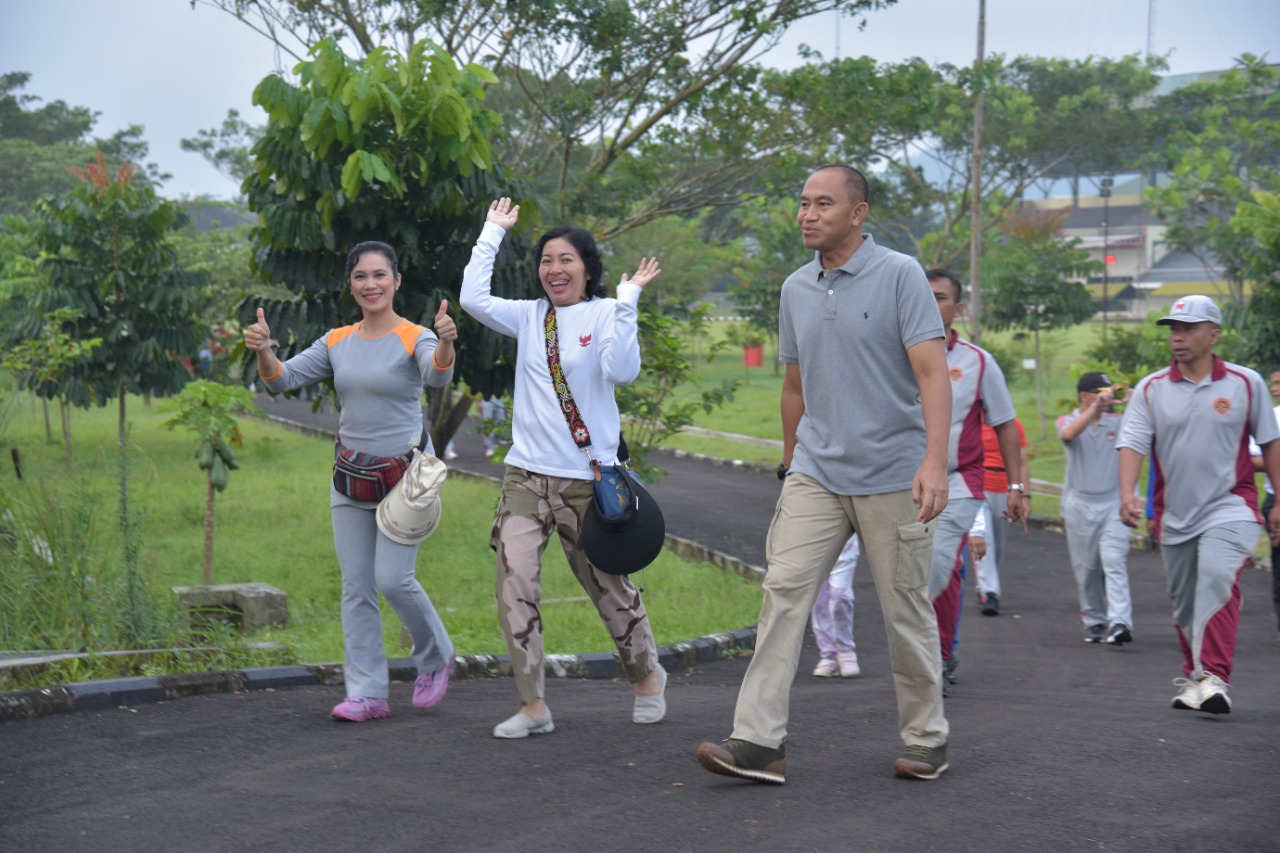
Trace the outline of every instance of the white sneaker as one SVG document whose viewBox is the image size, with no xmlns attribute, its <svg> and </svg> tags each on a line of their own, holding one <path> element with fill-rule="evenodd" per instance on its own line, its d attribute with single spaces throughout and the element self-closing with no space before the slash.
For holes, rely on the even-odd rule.
<svg viewBox="0 0 1280 853">
<path fill-rule="evenodd" d="M 840 675 L 845 678 L 850 678 L 858 676 L 861 672 L 857 657 L 856 652 L 852 651 L 837 653 L 837 662 L 839 667 Z"/>
<path fill-rule="evenodd" d="M 812 674 L 817 677 L 832 677 L 840 673 L 839 663 L 835 659 L 822 658 L 815 668 Z"/>
<path fill-rule="evenodd" d="M 1199 691 L 1198 710 L 1208 713 L 1224 715 L 1231 713 L 1231 703 L 1228 693 L 1228 684 L 1217 675 L 1205 672 L 1198 685 Z"/>
<path fill-rule="evenodd" d="M 519 712 L 496 726 L 493 731 L 493 737 L 504 739 L 515 739 L 524 738 L 531 734 L 539 734 L 550 733 L 554 731 L 554 725 L 550 711 L 548 707 L 545 711 L 545 717 L 541 720 L 536 720 L 523 712 Z"/>
<path fill-rule="evenodd" d="M 1172 681 L 1179 691 L 1172 700 L 1172 707 L 1176 709 L 1198 710 L 1200 702 L 1199 695 L 1200 691 L 1198 682 L 1184 678 L 1176 678 Z"/>
<path fill-rule="evenodd" d="M 659 692 L 655 694 L 636 694 L 633 709 L 633 722 L 640 724 L 650 724 L 659 722 L 665 717 L 666 709 L 665 690 L 667 682 L 667 672 L 659 665 L 657 669 L 659 676 Z"/>
</svg>

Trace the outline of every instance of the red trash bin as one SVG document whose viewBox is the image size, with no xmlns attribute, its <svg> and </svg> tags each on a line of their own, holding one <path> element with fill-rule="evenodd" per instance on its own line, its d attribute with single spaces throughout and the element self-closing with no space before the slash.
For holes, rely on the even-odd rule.
<svg viewBox="0 0 1280 853">
<path fill-rule="evenodd" d="M 763 346 L 748 346 L 744 348 L 744 365 L 747 367 L 762 367 L 764 348 Z"/>
</svg>

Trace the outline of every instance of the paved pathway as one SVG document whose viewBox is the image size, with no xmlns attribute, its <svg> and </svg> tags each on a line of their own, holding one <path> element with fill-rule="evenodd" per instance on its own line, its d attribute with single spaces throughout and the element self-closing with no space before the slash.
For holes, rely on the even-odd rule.
<svg viewBox="0 0 1280 853">
<path fill-rule="evenodd" d="M 326 711 L 342 694 L 339 686 L 211 695 L 164 703 L 0 724 L 0 850 L 407 850 L 560 851 L 941 850 L 1275 851 L 1280 848 L 1280 666 L 1266 572 L 1247 570 L 1231 716 L 1215 717 L 1169 708 L 1180 661 L 1157 555 L 1132 554 L 1136 643 L 1119 649 L 1082 644 L 1063 539 L 1035 529 L 1010 538 L 1004 613 L 996 619 L 966 614 L 958 682 L 948 703 L 952 768 L 937 782 L 898 781 L 890 768 L 900 749 L 883 626 L 868 571 L 857 573 L 857 638 L 865 675 L 849 680 L 811 678 L 816 649 L 806 644 L 793 693 L 788 782 L 783 786 L 756 785 L 707 774 L 692 759 L 698 740 L 726 737 L 745 660 L 716 661 L 672 673 L 667 720 L 653 727 L 630 724 L 630 690 L 609 680 L 552 680 L 547 687 L 558 730 L 526 741 L 497 741 L 488 732 L 517 705 L 508 679 L 456 680 L 440 708 L 419 714 L 409 709 L 410 684 L 393 684 L 391 718 L 360 725 L 332 723 Z M 758 561 L 778 484 L 767 477 L 672 459 L 669 477 L 656 488 L 674 532 Z M 467 439 L 460 446 L 459 467 L 484 464 Z"/>
</svg>

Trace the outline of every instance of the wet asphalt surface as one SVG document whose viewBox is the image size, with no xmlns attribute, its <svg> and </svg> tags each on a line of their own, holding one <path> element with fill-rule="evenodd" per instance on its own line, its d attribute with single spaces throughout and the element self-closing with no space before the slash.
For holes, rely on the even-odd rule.
<svg viewBox="0 0 1280 853">
<path fill-rule="evenodd" d="M 1245 601 L 1232 685 L 1233 713 L 1222 717 L 1170 709 L 1181 660 L 1158 555 L 1133 551 L 1130 560 L 1136 640 L 1122 649 L 1083 644 L 1064 539 L 1056 533 L 1010 534 L 1001 616 L 981 617 L 968 592 L 957 682 L 948 701 L 951 769 L 933 782 L 896 779 L 891 766 L 901 750 L 883 626 L 869 572 L 858 570 L 856 632 L 863 675 L 852 680 L 810 677 L 818 656 L 810 638 L 793 689 L 786 785 L 762 785 L 708 774 L 693 760 L 698 741 L 727 737 L 745 658 L 701 664 L 670 674 L 667 719 L 650 727 L 630 723 L 631 690 L 619 680 L 549 679 L 547 695 L 557 731 L 518 742 L 493 739 L 490 729 L 519 706 L 509 679 L 454 680 L 442 705 L 423 713 L 410 708 L 411 683 L 392 684 L 392 717 L 361 724 L 336 724 L 327 712 L 343 695 L 340 685 L 253 691 L 0 723 L 0 851 L 159 850 L 541 850 L 686 851 L 969 850 L 1280 851 L 1280 659 L 1268 572 L 1248 567 L 1241 578 Z M 759 564 L 779 484 L 771 477 L 703 463 L 664 459 L 669 476 L 651 490 L 664 507 L 669 532 Z M 477 438 L 459 438 L 458 469 L 487 471 Z M 282 401 L 266 407 L 302 420 L 304 406 Z"/>
</svg>

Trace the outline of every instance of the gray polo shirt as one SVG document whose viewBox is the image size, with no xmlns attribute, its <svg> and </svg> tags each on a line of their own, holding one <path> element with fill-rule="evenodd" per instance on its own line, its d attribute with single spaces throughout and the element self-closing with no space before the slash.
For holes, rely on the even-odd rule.
<svg viewBox="0 0 1280 853">
<path fill-rule="evenodd" d="M 1095 500 L 1119 500 L 1118 456 L 1116 447 L 1122 416 L 1113 412 L 1103 412 L 1096 423 L 1086 427 L 1070 442 L 1063 442 L 1067 461 L 1064 490 Z M 1056 421 L 1059 438 L 1064 429 L 1082 415 L 1077 407 L 1072 413 L 1060 416 Z"/>
<path fill-rule="evenodd" d="M 1214 355 L 1212 372 L 1197 384 L 1184 376 L 1175 363 L 1141 379 L 1126 406 L 1117 446 L 1153 456 L 1155 518 L 1163 543 L 1178 544 L 1193 539 L 1216 525 L 1240 521 L 1260 522 L 1254 469 L 1247 449 L 1251 433 L 1261 446 L 1280 438 L 1280 431 L 1262 379 L 1254 370 L 1225 362 Z"/>
<path fill-rule="evenodd" d="M 835 494 L 865 496 L 909 489 L 925 452 L 925 431 L 918 384 L 906 350 L 926 340 L 943 338 L 943 326 L 934 295 L 917 260 L 878 246 L 869 234 L 845 265 L 823 272 L 818 257 L 786 278 L 780 295 L 779 359 L 800 366 L 805 410 L 797 430 L 797 445 L 790 470 L 812 476 Z"/>
</svg>

